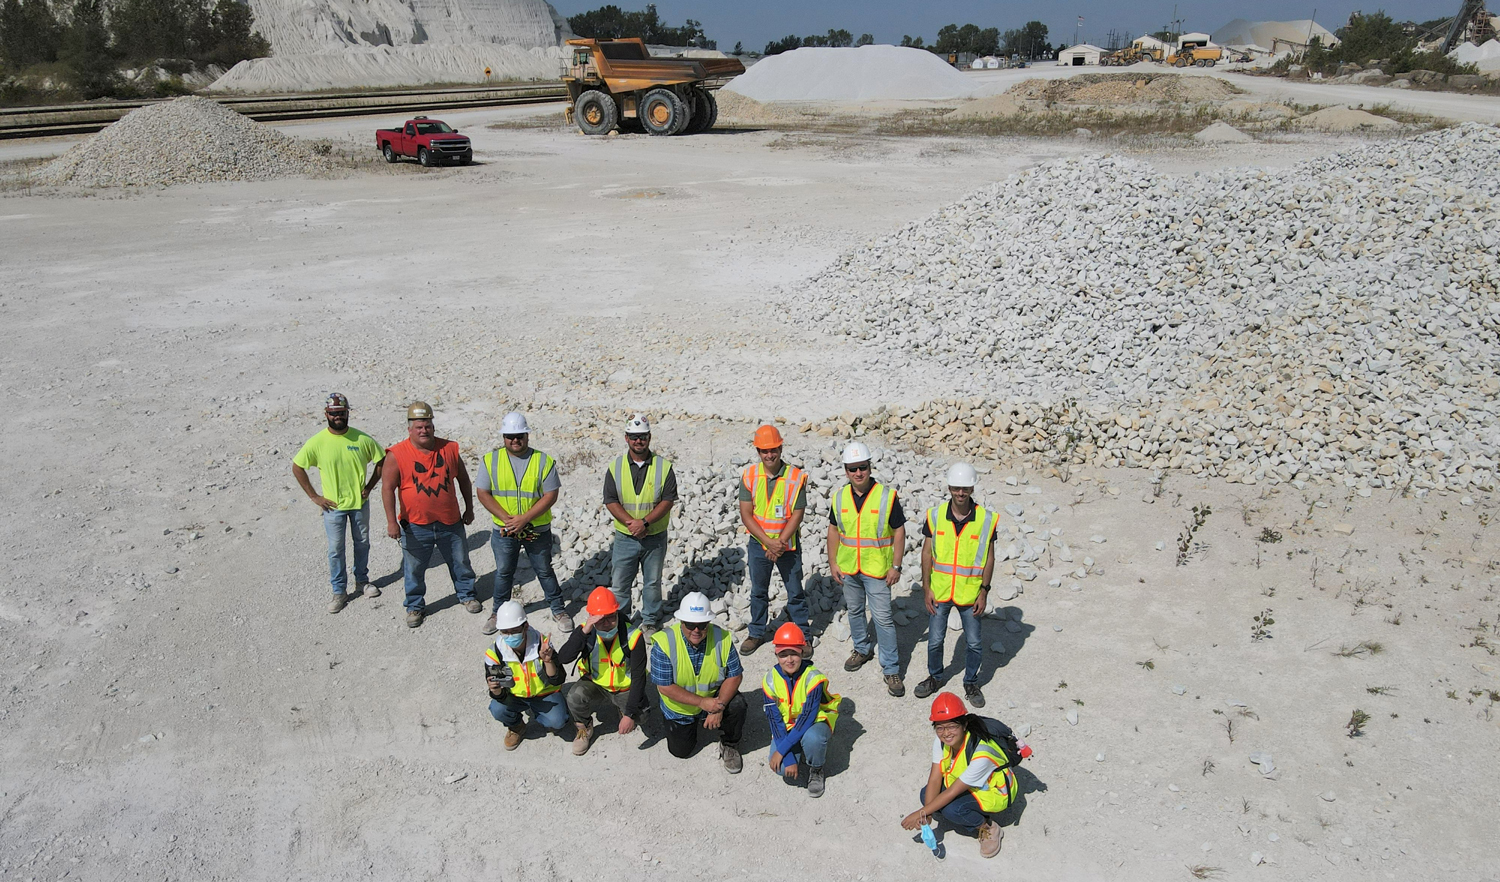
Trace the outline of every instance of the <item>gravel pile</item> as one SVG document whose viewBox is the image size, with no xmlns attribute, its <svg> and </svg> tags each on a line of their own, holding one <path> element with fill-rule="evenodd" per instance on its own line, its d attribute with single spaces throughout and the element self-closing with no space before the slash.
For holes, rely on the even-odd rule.
<svg viewBox="0 0 1500 882">
<path fill-rule="evenodd" d="M 1098 157 L 1051 162 L 971 195 L 928 218 L 845 255 L 826 271 L 784 296 L 788 308 L 826 331 L 868 343 L 871 359 L 892 368 L 910 364 L 914 355 L 937 359 L 961 379 L 994 391 L 949 417 L 943 404 L 942 439 L 920 438 L 931 449 L 1043 451 L 1065 462 L 1183 469 L 1249 482 L 1340 480 L 1352 487 L 1493 488 L 1500 445 L 1497 362 L 1500 357 L 1500 176 L 1500 130 L 1474 125 L 1368 146 L 1277 170 L 1232 169 L 1174 179 L 1128 158 Z M 1009 418 L 1022 410 L 1034 411 L 1025 423 Z"/>
<path fill-rule="evenodd" d="M 307 174 L 316 166 L 300 142 L 207 99 L 189 96 L 135 110 L 42 168 L 37 175 L 40 183 L 91 186 L 144 186 L 231 181 L 265 180 Z"/>
<path fill-rule="evenodd" d="M 1029 79 L 1012 87 L 1005 93 L 1018 100 L 1049 103 L 1066 102 L 1085 104 L 1131 104 L 1149 102 L 1172 102 L 1191 103 L 1227 100 L 1244 92 L 1240 88 L 1215 77 L 1186 75 L 1162 72 L 1116 74 L 1087 74 L 1061 79 Z"/>
<path fill-rule="evenodd" d="M 810 100 L 865 101 L 911 99 L 945 99 L 969 96 L 975 87 L 969 78 L 927 50 L 885 45 L 870 45 L 852 48 L 806 47 L 764 58 L 727 84 L 723 89 L 761 101 L 799 101 Z"/>
</svg>

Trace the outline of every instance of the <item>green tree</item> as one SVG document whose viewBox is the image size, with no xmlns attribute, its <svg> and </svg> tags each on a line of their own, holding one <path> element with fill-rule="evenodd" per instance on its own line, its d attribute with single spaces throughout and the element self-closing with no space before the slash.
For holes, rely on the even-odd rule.
<svg viewBox="0 0 1500 882">
<path fill-rule="evenodd" d="M 62 29 L 46 0 L 6 0 L 0 7 L 0 64 L 18 68 L 33 64 L 56 61 Z"/>
<path fill-rule="evenodd" d="M 971 53 L 975 55 L 992 55 L 999 51 L 1000 35 L 998 28 L 990 28 L 982 29 L 973 24 L 958 25 L 950 24 L 940 29 L 933 49 L 940 54 L 956 54 Z"/>
<path fill-rule="evenodd" d="M 229 67 L 243 60 L 269 56 L 271 47 L 268 41 L 259 33 L 255 31 L 253 13 L 247 5 L 236 0 L 218 0 L 209 17 L 209 39 L 205 42 L 201 55 L 201 61 Z"/>
<path fill-rule="evenodd" d="M 733 49 L 730 54 L 736 56 L 740 56 L 744 54 L 743 45 L 741 41 L 736 41 Z"/>
<path fill-rule="evenodd" d="M 1042 22 L 1033 20 L 1028 22 L 1021 28 L 1006 31 L 1001 42 L 1004 54 L 1009 55 L 1019 55 L 1028 59 L 1034 59 L 1048 52 L 1051 47 L 1047 41 L 1048 29 Z"/>
<path fill-rule="evenodd" d="M 873 34 L 865 33 L 860 35 L 860 36 L 855 43 L 856 46 L 863 46 L 872 45 L 874 42 Z"/>
<path fill-rule="evenodd" d="M 775 55 L 800 48 L 803 44 L 801 39 L 795 35 L 789 35 L 778 40 L 768 42 L 763 51 L 763 55 L 768 56 Z"/>
<path fill-rule="evenodd" d="M 118 85 L 116 59 L 111 47 L 102 0 L 75 0 L 59 51 L 59 59 L 67 66 L 69 79 L 75 90 L 88 99 L 113 95 Z"/>
<path fill-rule="evenodd" d="M 194 18 L 192 4 L 183 0 L 120 0 L 108 13 L 109 30 L 116 50 L 127 61 L 143 63 L 163 58 L 183 58 L 192 54 L 189 37 Z"/>
<path fill-rule="evenodd" d="M 654 44 L 703 48 L 716 48 L 717 43 L 706 36 L 699 21 L 688 19 L 682 27 L 672 27 L 662 22 L 654 4 L 649 4 L 640 12 L 623 11 L 619 6 L 609 5 L 572 16 L 567 21 L 577 36 L 605 40 L 635 37 Z"/>
<path fill-rule="evenodd" d="M 899 46 L 914 48 L 926 48 L 924 45 L 924 38 L 920 36 L 914 37 L 907 35 L 903 35 Z"/>
</svg>

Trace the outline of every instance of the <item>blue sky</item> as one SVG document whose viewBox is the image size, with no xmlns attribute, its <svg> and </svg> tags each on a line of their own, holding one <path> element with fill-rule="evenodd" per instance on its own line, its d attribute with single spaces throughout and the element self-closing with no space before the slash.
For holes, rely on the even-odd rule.
<svg viewBox="0 0 1500 882">
<path fill-rule="evenodd" d="M 1111 29 L 1136 35 L 1159 29 L 1173 18 L 1174 3 L 1153 1 L 1125 3 L 1109 0 L 1033 0 L 1027 3 L 972 0 L 857 0 L 655 0 L 658 11 L 669 24 L 678 25 L 689 18 L 701 21 L 707 34 L 728 51 L 738 39 L 748 49 L 760 50 L 768 41 L 792 34 L 803 36 L 842 27 L 857 35 L 870 32 L 878 42 L 897 43 L 904 34 L 920 35 L 930 42 L 941 25 L 969 23 L 1006 30 L 1035 18 L 1048 25 L 1052 42 L 1072 43 L 1078 16 L 1084 16 L 1082 38 L 1103 45 Z M 1306 19 L 1317 9 L 1316 21 L 1334 31 L 1355 11 L 1384 11 L 1397 20 L 1425 20 L 1454 14 L 1459 0 L 1345 0 L 1302 2 L 1267 0 L 1237 4 L 1202 0 L 1182 0 L 1175 4 L 1184 29 L 1210 32 L 1233 19 L 1276 20 Z M 551 0 L 565 17 L 612 2 L 625 9 L 644 9 L 645 0 Z"/>
</svg>

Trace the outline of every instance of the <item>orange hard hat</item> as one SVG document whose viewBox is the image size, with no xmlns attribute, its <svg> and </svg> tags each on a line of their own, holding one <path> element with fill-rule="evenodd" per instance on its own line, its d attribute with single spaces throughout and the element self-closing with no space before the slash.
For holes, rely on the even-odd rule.
<svg viewBox="0 0 1500 882">
<path fill-rule="evenodd" d="M 799 626 L 794 623 L 788 622 L 779 627 L 773 638 L 773 646 L 779 649 L 785 647 L 805 647 L 806 643 L 804 635 Z"/>
<path fill-rule="evenodd" d="M 959 719 L 967 714 L 967 710 L 962 700 L 956 695 L 950 692 L 944 691 L 935 698 L 932 705 L 930 716 L 931 722 L 939 722 Z"/>
<path fill-rule="evenodd" d="M 594 616 L 604 616 L 619 612 L 620 606 L 610 587 L 606 586 L 598 586 L 590 593 L 586 607 L 587 614 Z"/>
<path fill-rule="evenodd" d="M 774 425 L 766 424 L 759 427 L 756 431 L 753 438 L 753 445 L 759 450 L 769 450 L 782 446 L 783 440 L 781 435 Z"/>
</svg>

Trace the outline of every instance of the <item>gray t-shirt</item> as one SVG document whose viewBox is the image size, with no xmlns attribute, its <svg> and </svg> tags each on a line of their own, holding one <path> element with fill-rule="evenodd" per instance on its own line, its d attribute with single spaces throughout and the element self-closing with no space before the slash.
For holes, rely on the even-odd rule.
<svg viewBox="0 0 1500 882">
<path fill-rule="evenodd" d="M 541 490 L 544 494 L 555 491 L 560 490 L 560 479 L 555 462 L 553 466 L 543 477 Z M 517 457 L 506 451 L 511 467 L 513 476 L 518 484 L 525 472 L 529 462 L 529 457 Z M 475 482 L 476 488 L 489 492 L 493 492 L 488 471 L 481 460 L 479 472 Z"/>
</svg>

